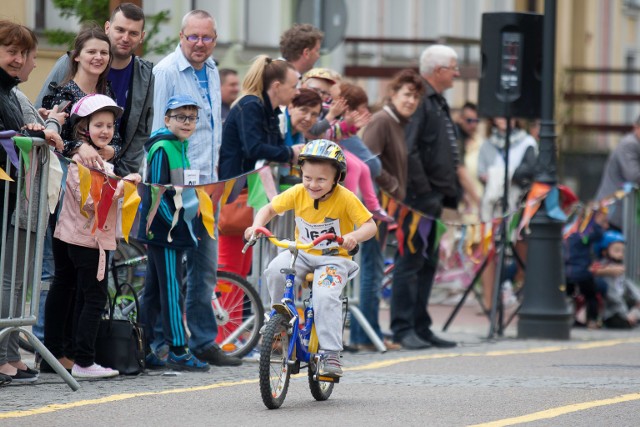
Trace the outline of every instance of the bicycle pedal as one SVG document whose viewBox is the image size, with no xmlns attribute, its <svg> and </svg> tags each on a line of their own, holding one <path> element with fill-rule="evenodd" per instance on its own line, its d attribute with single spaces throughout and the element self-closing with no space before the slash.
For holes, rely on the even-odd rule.
<svg viewBox="0 0 640 427">
<path fill-rule="evenodd" d="M 315 379 L 313 380 L 320 382 L 324 382 L 339 383 L 340 378 L 338 377 L 334 377 L 325 375 L 321 375 L 315 374 L 313 378 Z"/>
</svg>

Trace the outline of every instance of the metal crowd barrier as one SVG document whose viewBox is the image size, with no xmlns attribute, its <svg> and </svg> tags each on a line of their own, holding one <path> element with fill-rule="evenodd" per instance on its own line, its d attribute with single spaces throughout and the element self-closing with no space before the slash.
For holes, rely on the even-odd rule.
<svg viewBox="0 0 640 427">
<path fill-rule="evenodd" d="M 20 167 L 15 172 L 8 155 L 5 170 L 8 174 L 17 178 L 15 182 L 5 181 L 1 188 L 4 190 L 3 199 L 1 236 L 0 245 L 0 277 L 3 281 L 0 296 L 0 341 L 12 334 L 23 333 L 34 348 L 64 380 L 74 391 L 79 389 L 79 384 L 65 369 L 31 331 L 30 327 L 36 324 L 38 315 L 43 248 L 48 219 L 48 182 L 50 150 L 41 138 L 33 138 L 33 148 L 30 154 L 29 178 L 31 185 L 27 200 L 24 171 L 25 161 L 20 153 Z"/>
<path fill-rule="evenodd" d="M 640 287 L 640 225 L 638 222 L 638 211 L 639 205 L 638 189 L 636 188 L 628 193 L 623 200 L 623 231 L 626 239 L 625 252 L 625 272 L 626 276 L 634 281 Z"/>
</svg>

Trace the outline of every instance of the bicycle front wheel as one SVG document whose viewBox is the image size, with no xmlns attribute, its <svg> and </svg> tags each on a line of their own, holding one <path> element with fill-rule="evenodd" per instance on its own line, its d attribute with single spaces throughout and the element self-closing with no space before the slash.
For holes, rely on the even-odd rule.
<svg viewBox="0 0 640 427">
<path fill-rule="evenodd" d="M 218 270 L 218 281 L 212 297 L 212 304 L 218 328 L 218 336 L 216 341 L 225 353 L 231 356 L 242 357 L 249 353 L 257 344 L 260 337 L 259 333 L 264 321 L 264 308 L 258 292 L 250 283 L 237 274 Z"/>
<path fill-rule="evenodd" d="M 288 348 L 291 337 L 288 332 L 289 326 L 284 316 L 280 314 L 275 314 L 269 321 L 266 326 L 262 339 L 259 367 L 259 380 L 261 396 L 265 406 L 269 409 L 276 409 L 280 407 L 284 401 L 288 389 L 291 372 L 287 355 Z"/>
</svg>

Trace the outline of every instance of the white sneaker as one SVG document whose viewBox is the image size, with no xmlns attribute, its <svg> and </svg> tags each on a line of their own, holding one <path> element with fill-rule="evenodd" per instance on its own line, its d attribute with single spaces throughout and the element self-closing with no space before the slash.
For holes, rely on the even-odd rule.
<svg viewBox="0 0 640 427">
<path fill-rule="evenodd" d="M 72 376 L 78 378 L 107 378 L 114 377 L 119 375 L 119 371 L 106 367 L 94 363 L 94 364 L 88 367 L 82 367 L 76 364 L 75 363 L 72 369 Z"/>
</svg>

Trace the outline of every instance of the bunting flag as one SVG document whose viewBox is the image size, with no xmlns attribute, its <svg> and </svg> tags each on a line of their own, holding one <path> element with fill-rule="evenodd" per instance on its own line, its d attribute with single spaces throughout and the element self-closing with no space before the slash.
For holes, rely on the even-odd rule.
<svg viewBox="0 0 640 427">
<path fill-rule="evenodd" d="M 247 205 L 248 205 L 257 210 L 269 203 L 269 200 L 259 174 L 252 174 L 247 176 L 248 190 L 248 196 Z"/>
<path fill-rule="evenodd" d="M 422 217 L 414 214 L 411 218 L 411 222 L 408 229 L 408 234 L 406 239 L 406 243 L 408 248 L 411 253 L 415 253 L 417 251 L 413 244 L 413 239 L 418 228 L 418 226 Z"/>
<path fill-rule="evenodd" d="M 60 191 L 62 187 L 63 177 L 67 173 L 63 173 L 62 166 L 58 156 L 52 154 L 49 157 L 48 164 L 49 172 L 47 192 L 48 196 L 48 205 L 50 214 L 53 214 L 57 205 L 60 195 Z"/>
<path fill-rule="evenodd" d="M 180 212 L 183 206 L 182 199 L 182 193 L 185 187 L 175 187 L 174 190 L 175 192 L 173 198 L 175 209 L 173 216 L 172 221 L 170 228 L 168 232 L 168 236 L 167 238 L 168 242 L 172 242 L 173 238 L 171 237 L 171 233 L 178 221 Z"/>
<path fill-rule="evenodd" d="M 138 211 L 138 207 L 141 201 L 141 198 L 137 190 L 136 185 L 131 182 L 124 180 L 124 197 L 122 209 L 122 233 L 124 238 L 127 243 L 129 242 L 129 236 L 135 218 Z"/>
<path fill-rule="evenodd" d="M 278 193 L 276 189 L 274 178 L 270 168 L 266 167 L 258 169 L 258 174 L 260 178 L 260 182 L 264 190 L 265 195 L 270 202 Z"/>
<path fill-rule="evenodd" d="M 145 233 L 148 234 L 150 226 L 156 214 L 163 195 L 167 188 L 163 186 L 155 185 L 151 185 L 143 187 L 145 191 L 149 191 L 151 193 L 150 196 L 151 201 L 149 210 L 147 214 L 147 223 Z"/>
<path fill-rule="evenodd" d="M 16 152 L 15 148 L 15 144 L 13 140 L 9 137 L 4 137 L 4 131 L 3 136 L 0 140 L 0 143 L 5 151 L 14 168 L 17 169 L 19 166 L 19 159 Z M 11 131 L 12 135 L 16 135 L 14 131 Z"/>
<path fill-rule="evenodd" d="M 547 211 L 548 216 L 559 221 L 566 221 L 567 217 L 560 205 L 560 195 L 559 190 L 557 186 L 553 186 L 548 193 L 545 199 L 545 207 Z"/>
<path fill-rule="evenodd" d="M 101 200 L 102 190 L 106 177 L 100 172 L 96 170 L 90 170 L 91 180 L 90 194 L 92 199 L 94 212 L 94 217 L 98 219 L 98 206 Z M 94 220 L 94 224 L 93 233 L 95 231 L 97 224 Z"/>
<path fill-rule="evenodd" d="M 193 240 L 193 241 L 197 242 L 197 238 L 193 228 L 193 221 L 197 215 L 199 204 L 199 200 L 195 191 L 195 187 L 185 187 L 182 195 L 182 199 L 184 211 L 184 215 L 183 217 L 189 231 Z"/>
<path fill-rule="evenodd" d="M 114 200 L 114 196 L 118 183 L 118 182 L 115 178 L 107 177 L 106 184 L 108 185 L 103 185 L 99 203 L 97 204 L 96 215 L 96 219 L 94 222 L 94 233 L 96 228 L 103 230 L 110 210 Z"/>
<path fill-rule="evenodd" d="M 2 180 L 9 181 L 13 182 L 14 181 L 0 166 L 0 179 Z"/>
<path fill-rule="evenodd" d="M 426 218 L 422 218 L 416 215 L 413 216 L 416 217 L 420 220 L 419 225 L 420 230 L 419 231 L 419 235 L 423 243 L 423 247 L 422 256 L 428 259 L 428 248 L 429 250 L 428 238 L 432 228 L 433 220 L 428 219 Z M 417 251 L 411 247 L 408 247 L 413 254 Z"/>
<path fill-rule="evenodd" d="M 213 209 L 213 203 L 209 195 L 203 188 L 199 187 L 196 191 L 199 202 L 200 213 L 204 226 L 208 233 L 211 238 L 215 237 L 214 231 L 215 221 Z"/>
<path fill-rule="evenodd" d="M 405 255 L 404 254 L 404 234 L 403 225 L 406 218 L 410 211 L 406 206 L 402 205 L 400 208 L 398 220 L 398 226 L 396 230 L 396 237 L 398 244 L 398 250 L 401 256 Z"/>
<path fill-rule="evenodd" d="M 13 140 L 20 151 L 22 155 L 23 160 L 25 167 L 25 171 L 30 171 L 30 153 L 32 149 L 33 145 L 32 139 L 30 137 L 18 136 L 14 136 Z"/>
<path fill-rule="evenodd" d="M 435 236 L 433 250 L 435 251 L 439 246 L 440 241 L 443 235 L 447 230 L 447 228 L 445 224 L 441 221 L 440 220 L 436 220 L 436 234 Z M 436 255 L 434 252 L 432 255 Z"/>
<path fill-rule="evenodd" d="M 530 191 L 527 197 L 521 223 L 518 229 L 518 234 L 519 236 L 524 228 L 527 234 L 530 232 L 528 228 L 530 221 L 538 210 L 545 196 L 549 193 L 552 186 L 538 182 L 534 182 Z"/>
<path fill-rule="evenodd" d="M 92 181 L 91 174 L 90 170 L 81 164 L 79 163 L 75 163 L 78 169 L 79 179 L 80 199 L 80 204 L 79 208 L 82 215 L 88 218 L 88 214 L 84 211 L 84 206 L 87 200 L 91 189 Z"/>
</svg>

